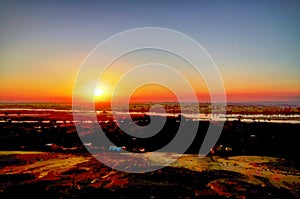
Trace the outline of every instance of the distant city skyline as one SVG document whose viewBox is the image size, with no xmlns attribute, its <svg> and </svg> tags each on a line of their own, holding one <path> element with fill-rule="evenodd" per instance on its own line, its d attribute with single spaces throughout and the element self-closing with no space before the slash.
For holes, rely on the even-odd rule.
<svg viewBox="0 0 300 199">
<path fill-rule="evenodd" d="M 239 1 L 191 1 L 187 2 L 159 1 L 142 2 L 136 1 L 85 2 L 79 1 L 43 2 L 35 1 L 8 1 L 1 2 L 0 11 L 1 15 L 0 20 L 1 31 L 0 40 L 0 102 L 26 102 L 30 101 L 39 102 L 71 102 L 73 87 L 76 76 L 81 64 L 90 51 L 102 41 L 115 34 L 129 29 L 143 27 L 160 27 L 172 29 L 182 32 L 199 42 L 210 54 L 219 68 L 225 85 L 228 102 L 272 101 L 285 101 L 300 102 L 300 20 L 300 1 L 257 1 L 253 2 Z M 136 99 L 159 101 L 168 100 L 172 94 L 163 95 L 164 91 L 153 87 L 148 88 L 136 94 Z M 107 90 L 111 90 L 112 84 L 108 83 L 117 77 L 108 72 L 105 77 L 107 85 L 99 91 L 96 97 L 100 101 L 105 98 L 109 99 Z M 194 81 L 194 86 L 199 99 L 205 101 L 209 99 L 207 89 Z"/>
</svg>

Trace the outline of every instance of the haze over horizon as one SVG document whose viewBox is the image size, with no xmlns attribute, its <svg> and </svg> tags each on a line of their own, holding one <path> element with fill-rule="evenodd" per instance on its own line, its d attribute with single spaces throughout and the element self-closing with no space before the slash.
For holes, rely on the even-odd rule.
<svg viewBox="0 0 300 199">
<path fill-rule="evenodd" d="M 1 2 L 0 11 L 1 15 L 0 20 L 1 29 L 0 42 L 0 102 L 71 102 L 74 82 L 78 71 L 82 62 L 91 50 L 102 41 L 115 34 L 129 29 L 143 27 L 161 27 L 177 30 L 191 37 L 201 44 L 210 54 L 219 68 L 224 84 L 229 102 L 250 102 L 267 101 L 300 102 L 300 22 L 299 1 L 270 1 L 256 2 L 234 1 L 227 2 L 219 1 L 192 1 L 188 2 L 156 1 L 147 2 L 129 1 L 91 2 L 73 1 L 50 2 L 26 1 L 28 2 L 8 1 Z M 163 88 L 150 86 L 139 90 L 134 96 L 136 101 L 166 101 L 175 99 L 172 93 Z M 105 86 L 95 94 L 98 101 L 104 101 L 109 99 L 109 92 L 112 88 L 114 78 L 119 77 L 115 69 L 107 73 Z M 200 102 L 209 99 L 206 86 L 198 82 L 192 82 Z M 137 61 L 133 59 L 129 62 L 123 62 L 115 63 L 116 67 L 122 67 Z M 190 101 L 189 94 L 185 94 L 183 89 L 182 93 L 186 95 L 186 101 Z M 122 98 L 126 94 L 118 93 L 118 97 Z M 193 73 L 187 68 L 187 73 Z M 160 56 L 155 53 L 154 57 Z"/>
</svg>

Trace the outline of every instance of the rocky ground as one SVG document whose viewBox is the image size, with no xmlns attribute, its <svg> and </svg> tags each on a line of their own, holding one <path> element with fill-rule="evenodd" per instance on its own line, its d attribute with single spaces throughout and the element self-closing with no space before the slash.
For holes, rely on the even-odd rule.
<svg viewBox="0 0 300 199">
<path fill-rule="evenodd" d="M 89 154 L 62 153 L 19 151 L 1 151 L 0 156 L 0 198 L 14 198 L 20 195 L 26 198 L 104 198 L 148 198 L 219 198 L 300 198 L 300 172 L 289 162 L 283 159 L 263 156 L 236 156 L 224 158 L 218 156 L 201 158 L 196 155 L 185 154 L 172 164 L 159 170 L 143 173 L 129 173 L 118 171 L 106 166 Z M 166 158 L 176 157 L 178 154 L 167 153 L 163 154 L 151 153 L 135 154 L 112 152 L 102 152 L 97 155 L 116 164 L 126 164 L 121 158 L 126 157 L 126 161 L 132 163 L 131 165 L 137 167 L 143 167 L 143 160 L 150 160 L 154 162 L 153 166 L 160 166 Z"/>
</svg>

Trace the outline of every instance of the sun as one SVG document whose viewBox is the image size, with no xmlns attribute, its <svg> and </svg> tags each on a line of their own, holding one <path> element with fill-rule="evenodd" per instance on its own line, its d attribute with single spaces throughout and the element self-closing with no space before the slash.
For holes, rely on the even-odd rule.
<svg viewBox="0 0 300 199">
<path fill-rule="evenodd" d="M 103 90 L 100 88 L 96 88 L 94 94 L 96 97 L 99 97 L 103 95 Z"/>
<path fill-rule="evenodd" d="M 99 102 L 97 101 L 102 101 L 102 102 L 106 101 L 110 99 L 110 89 L 108 89 L 107 85 L 102 85 L 104 84 L 96 86 L 95 90 L 94 91 L 94 101 Z"/>
</svg>

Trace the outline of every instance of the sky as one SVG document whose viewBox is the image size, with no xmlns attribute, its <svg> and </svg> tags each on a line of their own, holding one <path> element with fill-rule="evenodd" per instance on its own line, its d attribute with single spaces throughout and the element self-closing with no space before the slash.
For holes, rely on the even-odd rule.
<svg viewBox="0 0 300 199">
<path fill-rule="evenodd" d="M 135 1 L 114 1 L 102 2 L 70 1 L 49 1 L 45 2 L 35 1 L 15 1 L 0 1 L 0 101 L 8 102 L 15 101 L 70 101 L 77 74 L 83 61 L 92 49 L 102 41 L 115 34 L 132 28 L 151 27 L 160 27 L 172 29 L 183 33 L 200 43 L 209 53 L 218 67 L 224 83 L 228 101 L 289 101 L 300 102 L 300 22 L 299 1 L 193 1 L 151 1 L 147 2 Z M 110 92 L 115 85 L 108 82 L 120 78 L 112 75 L 125 65 L 129 65 L 140 56 L 127 59 L 126 63 L 119 61 L 115 69 L 108 70 L 105 77 L 106 82 L 99 96 L 99 100 L 108 98 Z M 168 89 L 151 85 L 147 88 L 139 89 L 136 94 L 137 98 L 161 100 L 160 97 L 166 99 L 174 94 L 162 94 L 170 93 Z M 192 83 L 199 98 L 206 99 L 207 90 L 200 79 L 198 84 Z M 118 92 L 119 98 L 129 93 Z M 183 88 L 179 93 L 189 96 Z M 188 74 L 190 70 L 188 66 L 185 70 Z M 157 51 L 155 56 L 161 56 Z"/>
</svg>

